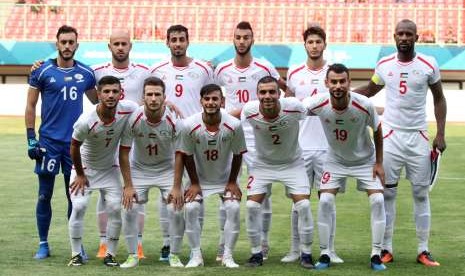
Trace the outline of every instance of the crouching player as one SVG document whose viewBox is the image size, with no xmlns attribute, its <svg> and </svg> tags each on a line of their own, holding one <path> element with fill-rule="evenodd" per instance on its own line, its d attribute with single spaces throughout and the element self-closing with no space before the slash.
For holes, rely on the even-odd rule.
<svg viewBox="0 0 465 276">
<path fill-rule="evenodd" d="M 220 109 L 224 101 L 221 89 L 217 84 L 209 84 L 201 88 L 200 95 L 203 112 L 195 114 L 183 121 L 183 126 L 180 136 L 180 143 L 176 150 L 183 153 L 182 157 L 190 179 L 183 197 L 180 180 L 174 183 L 172 194 L 174 204 L 179 209 L 184 205 L 186 224 L 185 230 L 191 249 L 191 257 L 186 267 L 196 267 L 204 265 L 200 247 L 201 228 L 199 217 L 202 207 L 203 199 L 213 194 L 221 194 L 223 207 L 226 211 L 226 222 L 224 227 L 225 249 L 222 261 L 223 265 L 229 268 L 235 268 L 240 266 L 234 262 L 232 253 L 238 237 L 240 228 L 240 202 L 242 194 L 237 179 L 242 160 L 242 154 L 246 152 L 246 148 L 243 130 L 239 120 L 233 117 Z M 182 172 L 176 166 L 175 179 L 179 180 Z"/>
<path fill-rule="evenodd" d="M 97 94 L 100 102 L 92 112 L 82 114 L 74 125 L 70 153 L 75 168 L 71 173 L 72 182 L 70 189 L 72 204 L 72 211 L 69 222 L 69 235 L 72 252 L 72 257 L 68 266 L 79 266 L 84 263 L 80 252 L 82 241 L 84 216 L 88 205 L 92 191 L 98 190 L 104 195 L 106 211 L 109 217 L 107 228 L 107 251 L 103 263 L 108 266 L 118 266 L 115 256 L 121 227 L 121 185 L 119 169 L 115 163 L 117 150 L 121 138 L 122 144 L 126 144 L 122 135 L 129 117 L 137 107 L 135 103 L 128 101 L 119 101 L 121 94 L 121 85 L 118 78 L 111 76 L 105 76 L 99 80 Z"/>
<path fill-rule="evenodd" d="M 143 89 L 143 101 L 144 105 L 139 107 L 130 117 L 125 132 L 130 139 L 121 147 L 119 156 L 124 180 L 123 203 L 124 208 L 123 215 L 123 231 L 127 242 L 128 258 L 121 268 L 130 268 L 138 265 L 138 230 L 137 225 L 139 205 L 144 204 L 148 201 L 149 190 L 153 187 L 159 187 L 163 200 L 167 200 L 172 184 L 174 173 L 174 145 L 177 137 L 175 117 L 165 106 L 165 83 L 157 77 L 150 77 L 144 80 Z M 170 232 L 171 238 L 182 240 L 183 228 L 179 227 L 179 234 Z"/>
</svg>

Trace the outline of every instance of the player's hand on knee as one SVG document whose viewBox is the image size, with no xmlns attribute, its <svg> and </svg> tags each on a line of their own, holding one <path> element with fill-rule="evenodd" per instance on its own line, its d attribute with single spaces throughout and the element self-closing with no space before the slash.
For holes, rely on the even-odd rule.
<svg viewBox="0 0 465 276">
<path fill-rule="evenodd" d="M 175 189 L 173 188 L 167 198 L 168 203 L 172 203 L 174 207 L 175 210 L 181 210 L 182 208 L 184 203 L 184 199 L 181 191 L 179 190 L 181 189 Z"/>
<path fill-rule="evenodd" d="M 70 194 L 72 194 L 77 195 L 80 191 L 82 195 L 84 195 L 85 189 L 85 187 L 88 187 L 89 185 L 87 177 L 84 175 L 77 175 L 73 183 L 71 183 L 70 188 Z"/>
<path fill-rule="evenodd" d="M 235 182 L 231 182 L 227 184 L 225 188 L 225 199 L 234 199 L 240 201 L 242 196 L 242 193 L 239 186 Z M 229 195 L 230 198 L 228 198 L 228 193 Z"/>
<path fill-rule="evenodd" d="M 123 203 L 123 207 L 128 210 L 132 209 L 133 203 L 138 203 L 138 198 L 137 194 L 135 190 L 132 186 L 128 187 L 124 187 L 122 203 Z"/>
<path fill-rule="evenodd" d="M 186 203 L 188 202 L 192 202 L 196 200 L 197 195 L 199 195 L 201 194 L 201 190 L 200 185 L 192 185 L 185 191 L 184 198 Z"/>
</svg>

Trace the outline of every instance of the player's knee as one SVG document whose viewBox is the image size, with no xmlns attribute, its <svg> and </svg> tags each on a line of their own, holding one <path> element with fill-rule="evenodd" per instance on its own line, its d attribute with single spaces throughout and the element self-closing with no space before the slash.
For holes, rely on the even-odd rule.
<svg viewBox="0 0 465 276">
<path fill-rule="evenodd" d="M 255 201 L 251 200 L 247 200 L 246 205 L 247 209 L 250 211 L 257 211 L 261 208 L 261 204 Z"/>
<path fill-rule="evenodd" d="M 319 201 L 319 208 L 323 210 L 327 210 L 331 209 L 334 205 L 335 200 L 335 196 L 333 194 L 329 193 L 321 193 Z"/>
<path fill-rule="evenodd" d="M 414 199 L 417 202 L 423 202 L 428 200 L 429 196 L 429 186 L 427 186 L 413 185 L 413 191 L 412 191 Z"/>
<path fill-rule="evenodd" d="M 369 198 L 370 204 L 372 208 L 375 208 L 384 207 L 384 198 L 382 194 L 380 193 L 374 193 L 369 196 Z"/>
<path fill-rule="evenodd" d="M 52 195 L 49 193 L 40 193 L 38 196 L 38 201 L 41 203 L 49 203 L 51 200 Z"/>
<path fill-rule="evenodd" d="M 302 212 L 300 211 L 308 210 L 310 207 L 310 201 L 307 199 L 303 199 L 299 201 L 295 203 L 294 202 L 294 207 L 297 212 Z"/>
<path fill-rule="evenodd" d="M 110 200 L 106 202 L 106 210 L 109 215 L 110 216 L 119 215 L 121 212 L 121 202 L 119 201 L 112 201 Z"/>
<path fill-rule="evenodd" d="M 84 200 L 79 200 L 77 199 L 72 201 L 72 212 L 76 214 L 78 216 L 86 210 L 87 206 L 86 201 Z"/>
<path fill-rule="evenodd" d="M 392 187 L 390 188 L 385 188 L 383 194 L 385 200 L 395 200 L 397 195 L 397 187 Z"/>
<path fill-rule="evenodd" d="M 240 205 L 239 201 L 235 200 L 226 200 L 224 204 L 225 211 L 228 213 L 238 213 L 240 210 Z"/>
<path fill-rule="evenodd" d="M 186 215 L 190 215 L 197 214 L 195 215 L 200 216 L 200 209 L 201 207 L 199 202 L 193 201 L 194 202 L 189 202 L 184 205 L 184 210 L 185 208 Z"/>
</svg>

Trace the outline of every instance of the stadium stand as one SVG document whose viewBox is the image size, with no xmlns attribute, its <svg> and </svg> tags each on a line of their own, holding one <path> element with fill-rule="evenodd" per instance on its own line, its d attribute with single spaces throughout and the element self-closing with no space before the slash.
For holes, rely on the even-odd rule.
<svg viewBox="0 0 465 276">
<path fill-rule="evenodd" d="M 328 39 L 333 43 L 352 43 L 383 44 L 391 42 L 393 24 L 400 19 L 409 18 L 417 22 L 420 34 L 425 33 L 437 43 L 465 43 L 464 19 L 465 15 L 465 0 L 422 0 L 410 1 L 388 0 L 310 0 L 240 0 L 236 1 L 220 0 L 132 0 L 89 0 L 73 1 L 69 0 L 53 1 L 25 1 L 27 4 L 17 4 L 13 1 L 1 0 L 2 11 L 0 21 L 0 38 L 15 40 L 53 40 L 57 26 L 67 23 L 76 27 L 80 32 L 80 40 L 104 41 L 113 29 L 130 28 L 135 39 L 145 41 L 162 40 L 167 27 L 176 23 L 183 24 L 189 27 L 192 41 L 207 42 L 229 42 L 233 27 L 239 20 L 249 20 L 256 31 L 256 40 L 265 43 L 281 43 L 300 42 L 302 30 L 310 24 L 319 24 L 328 31 Z"/>
</svg>

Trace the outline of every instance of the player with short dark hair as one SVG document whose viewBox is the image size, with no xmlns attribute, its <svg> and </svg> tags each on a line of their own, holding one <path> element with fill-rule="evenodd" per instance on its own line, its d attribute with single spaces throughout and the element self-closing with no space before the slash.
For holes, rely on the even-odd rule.
<svg viewBox="0 0 465 276">
<path fill-rule="evenodd" d="M 45 62 L 36 70 L 31 73 L 25 115 L 25 123 L 27 131 L 28 149 L 29 158 L 36 160 L 35 171 L 39 179 L 38 200 L 36 210 L 37 225 L 40 242 L 39 248 L 35 255 L 35 259 L 43 259 L 50 256 L 50 251 L 48 243 L 48 236 L 52 215 L 51 200 L 53 193 L 55 178 L 61 168 L 64 177 L 65 189 L 68 200 L 68 219 L 71 213 L 71 203 L 68 190 L 72 164 L 69 152 L 72 130 L 72 126 L 83 111 L 83 98 L 84 92 L 92 102 L 97 103 L 95 91 L 95 78 L 91 69 L 73 58 L 79 46 L 77 39 L 78 35 L 76 29 L 70 26 L 64 25 L 57 30 L 57 40 L 55 44 L 58 54 L 57 59 L 50 59 Z M 39 138 L 37 141 L 35 129 L 36 107 L 39 96 L 41 97 L 41 122 L 39 130 Z"/>
<path fill-rule="evenodd" d="M 90 200 L 91 193 L 96 190 L 103 194 L 105 210 L 108 215 L 107 231 L 107 251 L 104 260 L 104 265 L 112 267 L 120 265 L 115 258 L 121 227 L 121 202 L 122 190 L 120 170 L 116 163 L 118 147 L 127 145 L 128 137 L 123 135 L 129 116 L 137 109 L 137 105 L 131 101 L 120 101 L 121 91 L 121 84 L 118 78 L 111 76 L 104 76 L 98 82 L 98 93 L 99 102 L 95 109 L 81 115 L 74 125 L 70 150 L 74 168 L 71 173 L 72 182 L 70 189 L 72 204 L 72 211 L 69 221 L 69 234 L 72 256 L 68 266 L 80 266 L 84 264 L 81 252 L 85 213 Z M 121 170 L 122 175 L 127 175 L 127 168 L 123 166 Z"/>
<path fill-rule="evenodd" d="M 381 124 L 376 113 L 375 108 L 369 99 L 364 96 L 350 92 L 350 81 L 349 70 L 342 64 L 333 64 L 328 67 L 325 82 L 329 92 L 313 97 L 308 97 L 304 100 L 304 104 L 311 115 L 317 115 L 322 123 L 324 132 L 329 145 L 328 153 L 324 166 L 320 186 L 320 198 L 318 212 L 318 225 L 320 241 L 320 257 L 314 268 L 319 270 L 326 269 L 330 267 L 330 236 L 332 228 L 336 194 L 345 191 L 346 178 L 350 176 L 357 179 L 357 190 L 366 191 L 368 196 L 371 210 L 371 223 L 372 239 L 371 266 L 373 270 L 378 271 L 386 269 L 380 258 L 382 238 L 386 222 L 383 195 L 384 178 L 383 161 L 383 144 Z M 374 133 L 374 147 L 367 127 L 372 129 Z"/>
<path fill-rule="evenodd" d="M 199 219 L 202 209 L 203 199 L 214 194 L 220 195 L 226 215 L 224 229 L 225 249 L 221 264 L 229 268 L 235 268 L 239 266 L 233 259 L 233 252 L 240 230 L 240 202 L 242 194 L 237 179 L 242 162 L 242 155 L 246 150 L 244 135 L 240 121 L 221 109 L 224 100 L 221 89 L 217 84 L 209 84 L 201 88 L 200 95 L 203 112 L 192 115 L 183 121 L 183 127 L 180 134 L 180 143 L 176 150 L 183 155 L 178 154 L 175 158 L 183 158 L 185 166 L 189 176 L 189 182 L 182 197 L 181 181 L 175 181 L 171 194 L 172 201 L 177 210 L 184 207 L 186 220 L 185 229 L 191 249 L 191 257 L 186 267 L 194 267 L 203 266 L 203 259 L 200 247 L 200 240 L 202 228 Z M 180 180 L 182 172 L 177 166 L 175 173 L 175 179 Z"/>
</svg>

